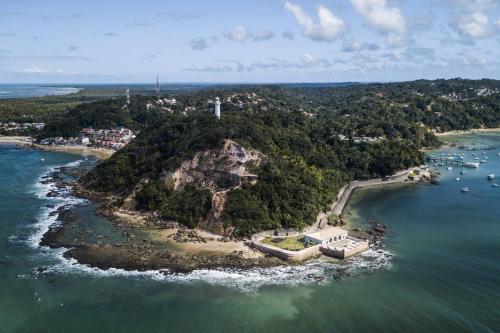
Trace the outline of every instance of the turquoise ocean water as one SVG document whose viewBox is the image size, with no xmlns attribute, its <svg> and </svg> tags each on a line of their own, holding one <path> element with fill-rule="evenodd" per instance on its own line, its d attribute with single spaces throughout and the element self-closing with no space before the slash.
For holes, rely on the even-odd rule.
<svg viewBox="0 0 500 333">
<path fill-rule="evenodd" d="M 394 186 L 356 191 L 346 210 L 351 216 L 353 226 L 364 226 L 371 218 L 390 226 L 383 251 L 374 251 L 343 264 L 328 260 L 311 263 L 299 267 L 244 271 L 197 271 L 187 275 L 163 276 L 156 272 L 130 273 L 114 270 L 104 272 L 88 268 L 62 258 L 60 251 L 44 249 L 37 246 L 40 236 L 48 225 L 54 221 L 49 212 L 61 205 L 78 205 L 79 218 L 95 225 L 109 226 L 93 213 L 91 204 L 73 198 L 45 198 L 50 186 L 38 184 L 40 178 L 56 165 L 92 165 L 94 160 L 68 154 L 23 150 L 0 145 L 0 295 L 0 332 L 316 332 L 500 332 L 500 188 L 495 188 L 485 179 L 489 173 L 500 175 L 500 135 L 490 134 L 473 137 L 477 151 L 464 151 L 468 160 L 473 159 L 472 153 L 488 157 L 487 163 L 460 176 L 460 169 L 441 168 L 441 181 L 439 185 Z M 333 278 L 338 270 L 345 272 L 340 279 Z M 461 193 L 460 188 L 468 186 L 470 193 Z M 470 137 L 464 137 L 465 143 L 471 144 Z M 36 272 L 42 266 L 45 272 Z"/>
</svg>

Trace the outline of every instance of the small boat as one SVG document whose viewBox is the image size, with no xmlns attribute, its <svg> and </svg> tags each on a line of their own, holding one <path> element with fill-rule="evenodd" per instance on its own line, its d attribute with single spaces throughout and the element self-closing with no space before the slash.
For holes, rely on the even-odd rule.
<svg viewBox="0 0 500 333">
<path fill-rule="evenodd" d="M 463 187 L 465 188 L 461 188 L 463 189 L 461 190 L 463 193 L 470 192 L 470 191 L 467 187 Z"/>
<path fill-rule="evenodd" d="M 491 174 L 487 176 L 488 181 L 489 180 L 491 180 L 495 179 L 495 174 Z"/>
<path fill-rule="evenodd" d="M 42 162 L 46 160 L 43 158 L 40 159 Z"/>
<path fill-rule="evenodd" d="M 481 160 L 480 163 L 486 163 L 486 160 Z"/>
<path fill-rule="evenodd" d="M 476 154 L 474 153 L 472 153 L 472 156 L 476 156 Z"/>
<path fill-rule="evenodd" d="M 500 185 L 495 183 L 491 185 L 493 186 L 491 187 L 500 187 Z"/>
<path fill-rule="evenodd" d="M 451 171 L 452 169 L 453 171 L 453 167 L 449 166 L 447 169 Z"/>
<path fill-rule="evenodd" d="M 480 159 L 476 157 L 475 160 L 479 160 Z"/>
<path fill-rule="evenodd" d="M 465 167 L 470 168 L 479 168 L 480 164 L 479 163 L 466 162 L 462 165 Z"/>
<path fill-rule="evenodd" d="M 456 181 L 460 181 L 460 178 L 458 177 L 457 176 Z"/>
<path fill-rule="evenodd" d="M 460 174 L 463 175 L 467 173 L 465 171 L 461 171 Z"/>
</svg>

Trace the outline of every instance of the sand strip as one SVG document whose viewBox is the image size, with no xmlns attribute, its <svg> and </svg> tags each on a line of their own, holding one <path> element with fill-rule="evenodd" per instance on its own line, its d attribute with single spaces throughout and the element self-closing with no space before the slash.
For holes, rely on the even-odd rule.
<svg viewBox="0 0 500 333">
<path fill-rule="evenodd" d="M 116 152 L 112 149 L 98 148 L 89 147 L 81 146 L 71 146 L 67 145 L 51 146 L 44 146 L 32 143 L 29 137 L 17 136 L 0 136 L 0 144 L 9 144 L 43 150 L 46 151 L 62 152 L 76 154 L 86 156 L 95 156 L 102 160 L 108 159 L 110 157 Z"/>
<path fill-rule="evenodd" d="M 439 132 L 434 132 L 434 135 L 438 137 L 450 136 L 463 135 L 474 134 L 483 133 L 487 133 L 500 132 L 500 128 L 481 128 L 481 129 L 461 130 L 455 130 L 446 132 L 442 132 L 438 133 Z"/>
</svg>

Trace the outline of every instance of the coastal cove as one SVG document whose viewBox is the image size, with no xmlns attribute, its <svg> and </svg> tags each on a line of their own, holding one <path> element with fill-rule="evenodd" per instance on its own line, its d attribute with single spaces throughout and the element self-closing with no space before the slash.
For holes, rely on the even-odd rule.
<svg viewBox="0 0 500 333">
<path fill-rule="evenodd" d="M 335 260 L 312 261 L 299 266 L 244 270 L 200 270 L 187 274 L 164 275 L 158 272 L 132 272 L 92 269 L 63 258 L 61 251 L 41 248 L 34 244 L 43 225 L 47 224 L 47 206 L 59 202 L 45 197 L 39 181 L 51 168 L 70 164 L 91 167 L 97 160 L 90 158 L 86 161 L 77 155 L 58 152 L 19 149 L 8 145 L 0 145 L 0 183 L 4 190 L 0 195 L 2 215 L 0 257 L 2 290 L 0 300 L 0 317 L 7 331 L 32 331 L 42 324 L 50 331 L 61 331 L 72 327 L 76 330 L 119 330 L 125 332 L 165 329 L 176 331 L 192 331 L 200 329 L 211 333 L 224 329 L 251 332 L 262 329 L 284 332 L 300 332 L 310 329 L 317 331 L 376 331 L 385 332 L 434 330 L 446 332 L 495 330 L 499 325 L 500 248 L 498 242 L 500 227 L 497 219 L 500 194 L 486 179 L 486 175 L 499 170 L 500 135 L 496 134 L 482 134 L 457 138 L 471 149 L 463 151 L 470 158 L 472 153 L 486 151 L 489 157 L 488 163 L 462 176 L 462 181 L 456 182 L 458 169 L 440 168 L 440 185 L 393 185 L 355 190 L 344 210 L 350 228 L 366 227 L 367 221 L 374 220 L 389 226 L 384 249 L 342 263 Z M 78 205 L 78 215 L 93 226 L 102 225 L 101 234 L 110 225 L 94 214 L 92 205 L 69 198 L 65 202 Z M 459 152 L 456 148 L 447 148 L 434 153 Z M 472 192 L 465 194 L 460 192 L 461 186 L 468 186 Z M 361 315 L 364 321 L 354 320 Z"/>
</svg>

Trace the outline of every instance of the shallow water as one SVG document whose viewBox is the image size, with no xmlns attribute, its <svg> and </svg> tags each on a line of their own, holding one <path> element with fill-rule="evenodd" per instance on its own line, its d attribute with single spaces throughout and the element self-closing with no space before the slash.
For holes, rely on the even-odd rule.
<svg viewBox="0 0 500 333">
<path fill-rule="evenodd" d="M 39 248 L 35 244 L 48 223 L 46 204 L 76 203 L 73 198 L 46 199 L 42 193 L 48 189 L 35 183 L 52 167 L 79 161 L 80 157 L 68 154 L 22 150 L 0 146 L 0 262 L 0 331 L 5 332 L 86 332 L 90 331 L 149 332 L 227 331 L 252 332 L 258 331 L 297 332 L 309 331 L 330 332 L 366 331 L 375 332 L 467 331 L 490 332 L 500 331 L 500 188 L 493 188 L 485 176 L 495 171 L 500 177 L 499 136 L 485 135 L 473 139 L 485 147 L 497 147 L 497 151 L 488 151 L 489 161 L 478 170 L 469 170 L 459 183 L 454 180 L 460 170 L 442 169 L 441 183 L 437 186 L 398 186 L 357 191 L 347 208 L 354 225 L 365 225 L 368 220 L 374 219 L 391 227 L 383 250 L 379 253 L 374 251 L 343 264 L 326 260 L 292 268 L 244 271 L 197 271 L 187 275 L 164 276 L 156 272 L 128 273 L 119 270 L 99 271 L 62 259 L 60 251 Z M 80 217 L 98 223 L 90 206 L 80 208 Z M 347 272 L 340 281 L 332 278 L 339 269 Z M 47 267 L 47 274 L 36 274 L 37 267 Z M 472 191 L 465 194 L 459 190 L 467 185 Z"/>
<path fill-rule="evenodd" d="M 27 84 L 0 84 L 0 99 L 15 98 L 20 98 L 37 97 L 57 95 L 66 95 L 77 92 L 81 89 L 78 88 L 61 86 L 56 85 L 52 86 Z"/>
</svg>

